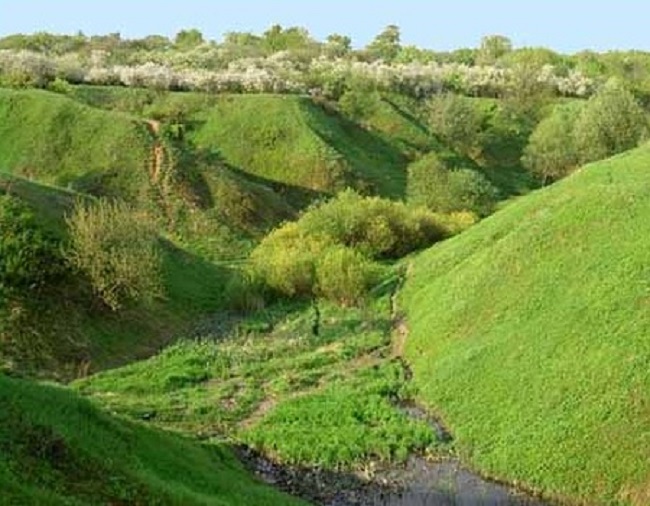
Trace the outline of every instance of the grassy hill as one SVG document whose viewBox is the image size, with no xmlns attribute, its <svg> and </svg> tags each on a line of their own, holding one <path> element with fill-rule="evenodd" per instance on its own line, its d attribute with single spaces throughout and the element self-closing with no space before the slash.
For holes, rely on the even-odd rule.
<svg viewBox="0 0 650 506">
<path fill-rule="evenodd" d="M 199 126 L 194 134 L 194 141 L 199 148 L 212 150 L 219 153 L 230 164 L 242 170 L 266 179 L 320 191 L 331 192 L 349 185 L 368 189 L 382 195 L 398 197 L 403 195 L 405 182 L 404 159 L 400 152 L 376 136 L 333 112 L 320 107 L 307 98 L 292 96 L 258 95 L 233 95 L 220 98 L 214 107 L 197 115 Z"/>
<path fill-rule="evenodd" d="M 422 401 L 445 420 L 454 433 L 458 450 L 473 465 L 487 474 L 526 484 L 549 495 L 590 504 L 619 504 L 647 505 L 650 501 L 650 374 L 650 268 L 648 263 L 650 208 L 650 145 L 584 168 L 562 182 L 521 199 L 466 232 L 418 256 L 402 297 L 411 329 L 406 351 Z"/>
<path fill-rule="evenodd" d="M 131 199 L 137 198 L 146 187 L 148 180 L 146 169 L 151 150 L 151 136 L 145 123 L 125 114 L 96 110 L 56 94 L 37 90 L 17 91 L 0 89 L 0 170 L 43 182 L 99 195 L 118 196 Z"/>
<path fill-rule="evenodd" d="M 15 335 L 22 343 L 19 354 L 26 364 L 51 374 L 54 370 L 65 376 L 79 374 L 75 367 L 82 362 L 88 362 L 92 370 L 125 362 L 136 357 L 151 354 L 176 332 L 187 327 L 188 323 L 223 306 L 223 290 L 229 275 L 227 269 L 179 247 L 170 241 L 162 240 L 164 298 L 147 307 L 136 305 L 115 313 L 93 303 L 94 298 L 88 280 L 76 272 L 69 272 L 55 284 L 44 288 L 38 295 L 37 310 L 27 318 L 20 330 L 20 336 Z M 0 194 L 8 193 L 24 202 L 34 213 L 41 227 L 65 245 L 68 233 L 64 218 L 65 214 L 71 211 L 78 199 L 88 199 L 83 195 L 0 173 Z"/>
<path fill-rule="evenodd" d="M 227 448 L 216 445 L 201 445 L 188 439 L 109 416 L 66 389 L 27 382 L 0 375 L 0 464 L 0 504 L 47 505 L 135 504 L 232 506 L 241 504 L 272 505 L 297 505 L 302 503 L 261 484 L 248 474 Z"/>
</svg>

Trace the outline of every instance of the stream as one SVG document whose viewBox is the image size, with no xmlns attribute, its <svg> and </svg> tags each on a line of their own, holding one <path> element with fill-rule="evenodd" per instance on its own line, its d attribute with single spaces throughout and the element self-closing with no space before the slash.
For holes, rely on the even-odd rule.
<svg viewBox="0 0 650 506">
<path fill-rule="evenodd" d="M 404 464 L 386 464 L 369 463 L 365 470 L 357 472 L 343 472 L 311 467 L 294 467 L 280 465 L 249 448 L 241 446 L 236 449 L 240 459 L 248 469 L 270 485 L 319 506 L 550 506 L 551 504 L 509 486 L 486 479 L 464 467 L 456 458 L 428 459 L 420 455 L 411 455 Z M 440 442 L 451 442 L 454 438 L 441 422 L 413 402 L 392 399 L 395 408 L 411 419 L 426 422 Z M 396 295 L 404 280 L 403 276 L 391 295 L 390 310 L 393 323 L 393 336 L 398 344 L 393 358 L 401 362 L 407 382 L 412 379 L 412 370 L 402 358 L 401 348 L 408 334 L 408 327 L 397 311 Z"/>
<path fill-rule="evenodd" d="M 405 464 L 383 467 L 371 464 L 366 472 L 346 473 L 317 468 L 288 467 L 277 464 L 252 450 L 243 447 L 237 449 L 240 458 L 249 469 L 267 483 L 288 493 L 320 506 L 550 506 L 550 504 L 508 486 L 488 480 L 464 468 L 457 459 L 450 458 L 431 460 L 419 455 L 411 455 Z M 412 419 L 425 420 L 441 441 L 451 441 L 451 435 L 438 421 L 430 417 L 424 410 L 412 403 L 396 403 L 396 408 Z"/>
</svg>

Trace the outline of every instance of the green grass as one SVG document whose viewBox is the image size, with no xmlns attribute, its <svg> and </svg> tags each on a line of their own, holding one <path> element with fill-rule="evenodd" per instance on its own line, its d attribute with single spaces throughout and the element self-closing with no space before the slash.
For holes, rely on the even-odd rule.
<svg viewBox="0 0 650 506">
<path fill-rule="evenodd" d="M 97 110 L 56 94 L 37 90 L 19 91 L 0 89 L 0 170 L 38 181 L 97 195 L 119 196 L 131 200 L 138 198 L 148 185 L 147 167 L 151 145 L 151 139 L 144 122 L 127 115 Z"/>
<path fill-rule="evenodd" d="M 649 236 L 646 230 L 650 217 L 650 145 L 587 167 L 560 183 L 520 199 L 463 234 L 418 256 L 402 296 L 411 329 L 407 352 L 421 400 L 444 419 L 455 435 L 457 449 L 472 465 L 489 474 L 522 483 L 548 494 L 590 504 L 647 504 L 650 499 L 650 291 Z"/>
<path fill-rule="evenodd" d="M 76 388 L 112 411 L 136 418 L 153 413 L 152 423 L 189 434 L 226 436 L 251 445 L 281 461 L 296 464 L 321 465 L 332 468 L 355 467 L 370 459 L 404 460 L 409 452 L 435 445 L 434 436 L 426 424 L 409 420 L 392 406 L 390 400 L 402 395 L 405 382 L 402 366 L 390 359 L 390 323 L 388 319 L 388 296 L 384 295 L 365 310 L 339 308 L 322 303 L 319 336 L 312 334 L 314 314 L 310 307 L 279 308 L 236 324 L 227 339 L 180 342 L 150 359 L 96 375 L 75 383 Z"/>
<path fill-rule="evenodd" d="M 230 164 L 242 170 L 268 180 L 330 193 L 349 185 L 366 188 L 387 196 L 402 196 L 405 182 L 404 161 L 400 153 L 377 137 L 332 112 L 327 112 L 306 98 L 291 96 L 259 95 L 230 95 L 222 97 L 212 109 L 196 115 L 196 121 L 201 124 L 193 135 L 194 140 L 199 148 L 218 153 Z"/>
<path fill-rule="evenodd" d="M 23 356 L 21 367 L 28 367 L 40 374 L 55 374 L 67 377 L 76 375 L 81 362 L 90 363 L 92 370 L 125 363 L 135 358 L 149 356 L 154 353 L 176 333 L 187 328 L 194 320 L 224 307 L 224 288 L 230 275 L 227 267 L 218 265 L 183 249 L 171 242 L 163 240 L 163 281 L 165 297 L 148 306 L 132 305 L 119 312 L 112 312 L 97 305 L 87 280 L 77 272 L 69 272 L 57 285 L 46 287 L 39 296 L 38 307 L 20 329 L 20 339 Z M 73 209 L 75 202 L 83 195 L 0 173 L 0 193 L 7 192 L 21 199 L 31 207 L 42 226 L 65 244 L 68 234 L 64 216 Z"/>
<path fill-rule="evenodd" d="M 0 376 L 0 504 L 43 505 L 93 505 L 108 504 L 205 505 L 225 506 L 247 504 L 275 506 L 304 504 L 258 482 L 247 473 L 225 445 L 203 445 L 184 437 L 147 428 L 141 424 L 125 421 L 108 415 L 67 389 Z"/>
</svg>

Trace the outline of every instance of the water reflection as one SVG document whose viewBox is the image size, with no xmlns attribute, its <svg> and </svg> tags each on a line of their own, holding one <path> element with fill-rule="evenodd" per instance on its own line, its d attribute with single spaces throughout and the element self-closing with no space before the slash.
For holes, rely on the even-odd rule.
<svg viewBox="0 0 650 506">
<path fill-rule="evenodd" d="M 420 458 L 413 457 L 408 463 L 405 469 L 400 470 L 400 482 L 407 484 L 401 492 L 383 492 L 363 504 L 376 506 L 545 506 L 543 502 L 523 495 L 502 485 L 487 481 L 476 475 L 462 468 L 455 462 L 442 462 L 432 463 Z M 394 478 L 388 474 L 385 479 Z"/>
</svg>

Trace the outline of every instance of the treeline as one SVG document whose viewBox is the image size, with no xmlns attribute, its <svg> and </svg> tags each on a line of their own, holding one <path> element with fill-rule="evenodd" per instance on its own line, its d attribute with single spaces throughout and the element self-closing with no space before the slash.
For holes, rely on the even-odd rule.
<svg viewBox="0 0 650 506">
<path fill-rule="evenodd" d="M 448 91 L 474 96 L 499 97 L 521 87 L 543 87 L 560 96 L 589 97 L 607 78 L 616 77 L 644 101 L 650 96 L 650 54 L 638 51 L 599 53 L 586 51 L 572 55 L 563 55 L 546 48 L 515 48 L 507 37 L 496 35 L 484 37 L 478 47 L 441 52 L 402 44 L 399 27 L 392 25 L 387 27 L 364 48 L 353 48 L 351 37 L 332 33 L 325 41 L 317 41 L 304 28 L 275 25 L 262 34 L 228 32 L 220 42 L 209 41 L 196 29 L 182 30 L 173 38 L 155 35 L 139 39 L 124 39 L 117 33 L 99 36 L 47 34 L 13 35 L 0 39 L 0 84 L 7 86 L 48 86 L 58 79 L 64 82 L 148 87 L 161 89 L 218 92 L 249 92 L 320 93 L 336 98 L 349 86 L 360 81 L 377 89 L 421 96 Z"/>
</svg>

